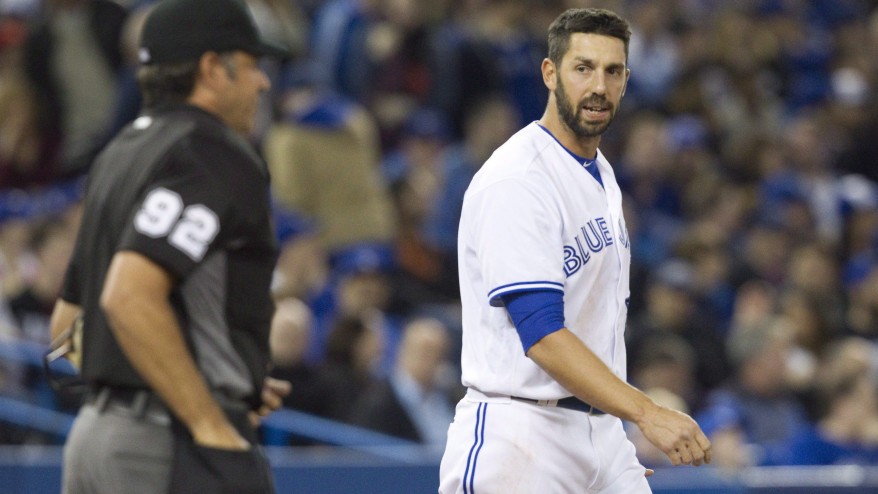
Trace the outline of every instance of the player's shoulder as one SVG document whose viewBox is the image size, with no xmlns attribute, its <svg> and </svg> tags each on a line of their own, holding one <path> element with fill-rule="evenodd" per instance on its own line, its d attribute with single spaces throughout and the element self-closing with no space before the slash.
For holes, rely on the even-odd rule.
<svg viewBox="0 0 878 494">
<path fill-rule="evenodd" d="M 545 151 L 552 146 L 551 137 L 542 130 L 537 122 L 533 122 L 518 131 L 503 144 L 497 148 L 476 175 L 472 185 L 477 187 L 512 178 L 525 178 L 529 175 L 540 172 Z"/>
</svg>

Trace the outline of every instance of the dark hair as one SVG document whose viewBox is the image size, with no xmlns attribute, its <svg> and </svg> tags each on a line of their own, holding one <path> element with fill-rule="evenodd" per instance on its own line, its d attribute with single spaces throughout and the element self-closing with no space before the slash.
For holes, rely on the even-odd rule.
<svg viewBox="0 0 878 494">
<path fill-rule="evenodd" d="M 162 104 L 185 102 L 192 92 L 194 87 L 199 65 L 199 60 L 150 65 L 143 65 L 138 69 L 137 77 L 143 98 L 143 107 L 151 107 Z"/>
<path fill-rule="evenodd" d="M 570 36 L 575 33 L 582 33 L 603 35 L 617 38 L 623 41 L 625 50 L 626 63 L 627 62 L 629 42 L 631 34 L 629 23 L 614 12 L 608 10 L 595 8 L 573 8 L 565 11 L 551 24 L 548 30 L 548 57 L 555 65 L 559 65 L 564 55 L 569 48 Z"/>
<path fill-rule="evenodd" d="M 350 367 L 354 367 L 356 348 L 364 335 L 368 332 L 368 328 L 365 322 L 362 318 L 355 316 L 343 316 L 334 322 L 327 338 L 326 357 L 327 361 Z"/>
<path fill-rule="evenodd" d="M 138 69 L 137 77 L 143 97 L 145 107 L 151 107 L 161 104 L 185 102 L 193 91 L 199 68 L 199 59 L 180 62 L 149 65 L 143 65 Z M 233 52 L 219 52 L 219 58 L 232 80 L 236 77 L 237 69 L 233 57 Z"/>
</svg>

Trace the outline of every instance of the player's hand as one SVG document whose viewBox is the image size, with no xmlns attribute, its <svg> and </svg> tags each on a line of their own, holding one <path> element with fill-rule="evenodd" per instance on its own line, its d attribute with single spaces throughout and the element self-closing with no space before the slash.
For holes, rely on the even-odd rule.
<svg viewBox="0 0 878 494">
<path fill-rule="evenodd" d="M 686 414 L 656 404 L 637 424 L 647 439 L 666 454 L 673 465 L 690 464 L 696 466 L 711 462 L 711 443 L 695 421 Z"/>
<path fill-rule="evenodd" d="M 259 425 L 261 418 L 280 408 L 283 404 L 283 398 L 287 396 L 291 391 L 291 383 L 287 381 L 266 377 L 264 383 L 262 391 L 262 406 L 255 412 L 250 412 L 250 422 L 255 427 Z"/>
</svg>

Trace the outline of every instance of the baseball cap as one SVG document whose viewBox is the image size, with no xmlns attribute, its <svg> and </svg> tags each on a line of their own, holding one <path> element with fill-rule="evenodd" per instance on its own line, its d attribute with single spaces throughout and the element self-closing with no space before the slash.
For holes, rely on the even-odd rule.
<svg viewBox="0 0 878 494">
<path fill-rule="evenodd" d="M 197 59 L 207 51 L 221 52 L 239 50 L 258 56 L 269 56 L 282 57 L 288 54 L 285 48 L 262 38 L 248 9 L 242 0 L 160 0 L 148 15 L 141 33 L 139 57 L 142 64 L 171 63 Z"/>
</svg>

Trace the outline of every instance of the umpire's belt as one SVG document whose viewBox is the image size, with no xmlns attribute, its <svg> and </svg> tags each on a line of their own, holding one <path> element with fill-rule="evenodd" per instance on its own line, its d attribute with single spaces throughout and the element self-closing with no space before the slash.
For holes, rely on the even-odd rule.
<svg viewBox="0 0 878 494">
<path fill-rule="evenodd" d="M 538 406 L 563 408 L 587 413 L 590 415 L 604 415 L 605 412 L 575 397 L 571 397 L 555 400 L 539 400 L 512 396 L 512 400 L 530 403 Z"/>
<path fill-rule="evenodd" d="M 106 413 L 120 415 L 161 425 L 170 425 L 170 413 L 157 395 L 151 391 L 146 389 L 113 387 L 107 386 L 97 386 L 89 389 L 85 399 L 85 404 L 94 406 L 100 414 Z"/>
</svg>

